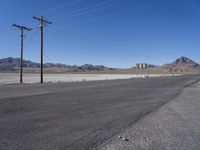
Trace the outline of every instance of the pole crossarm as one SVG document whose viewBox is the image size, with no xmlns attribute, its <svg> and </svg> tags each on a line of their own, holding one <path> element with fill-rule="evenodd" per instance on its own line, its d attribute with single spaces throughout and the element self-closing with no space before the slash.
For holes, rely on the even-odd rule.
<svg viewBox="0 0 200 150">
<path fill-rule="evenodd" d="M 29 28 L 24 26 L 16 25 L 14 22 L 13 26 L 19 28 L 19 29 L 28 30 L 29 31 L 33 29 L 31 28 Z"/>
<path fill-rule="evenodd" d="M 43 17 L 40 18 L 33 16 L 33 19 L 35 19 L 41 22 L 49 24 L 51 24 L 53 23 L 46 20 L 43 19 Z"/>
</svg>

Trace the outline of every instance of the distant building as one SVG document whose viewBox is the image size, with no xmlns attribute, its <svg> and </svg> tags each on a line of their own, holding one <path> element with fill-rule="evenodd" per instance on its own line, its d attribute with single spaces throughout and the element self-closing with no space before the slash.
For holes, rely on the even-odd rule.
<svg viewBox="0 0 200 150">
<path fill-rule="evenodd" d="M 136 63 L 136 68 L 139 69 L 147 69 L 148 67 L 147 63 L 138 63 L 137 65 Z"/>
</svg>

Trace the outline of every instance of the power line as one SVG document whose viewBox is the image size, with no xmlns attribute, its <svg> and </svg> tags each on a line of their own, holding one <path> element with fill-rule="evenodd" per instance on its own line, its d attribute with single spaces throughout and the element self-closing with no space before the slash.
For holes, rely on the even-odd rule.
<svg viewBox="0 0 200 150">
<path fill-rule="evenodd" d="M 53 60 L 53 59 L 47 55 L 45 49 L 44 51 L 44 55 L 50 62 L 48 63 L 52 62 L 56 62 L 54 61 Z M 27 36 L 27 37 L 29 40 L 30 42 L 31 40 L 32 45 L 33 45 L 37 48 L 40 46 L 36 44 L 32 39 Z M 69 77 L 68 74 L 65 74 L 65 75 L 69 80 L 70 81 L 75 81 Z"/>
<path fill-rule="evenodd" d="M 86 11 L 84 10 L 88 11 L 88 9 L 97 8 L 95 7 L 104 6 L 106 4 L 110 4 L 108 3 L 112 2 L 116 0 L 111 0 L 111 1 L 98 4 L 87 7 L 77 10 L 71 11 L 71 12 L 58 15 L 51 17 L 49 18 L 51 19 L 63 17 L 69 15 L 73 14 L 71 15 L 73 15 L 77 13 L 82 13 L 82 11 Z"/>
<path fill-rule="evenodd" d="M 127 10 L 118 12 L 103 16 L 99 17 L 97 17 L 86 20 L 75 23 L 67 24 L 68 26 L 73 25 L 77 25 L 85 23 L 93 22 L 96 21 L 101 20 L 115 16 L 118 16 L 123 14 L 130 13 L 134 11 L 137 11 L 145 8 L 149 8 L 155 6 L 167 3 L 168 2 L 173 0 L 166 0 L 164 1 L 148 5 L 140 6 L 142 7 L 135 8 L 131 9 L 133 8 Z M 58 26 L 60 27 L 67 26 L 65 25 L 61 25 L 63 26 Z"/>
<path fill-rule="evenodd" d="M 76 42 L 75 46 L 80 48 L 83 49 L 83 48 L 88 51 L 92 52 L 98 52 L 98 54 L 106 55 L 105 54 L 102 50 L 103 49 L 101 49 L 94 47 L 93 46 L 92 51 L 91 51 L 91 47 L 89 47 L 87 43 L 87 47 L 85 43 L 84 46 L 82 43 L 78 42 L 76 41 L 78 40 L 74 40 L 74 42 Z M 65 34 L 60 35 L 60 32 L 56 32 L 55 30 L 48 30 L 52 32 L 52 34 L 47 33 L 51 36 L 49 37 L 55 37 L 58 41 L 58 38 L 60 43 L 62 39 L 63 42 L 61 43 L 66 43 L 66 42 L 70 44 L 72 44 L 72 43 L 67 41 L 66 39 L 67 35 Z M 71 37 L 74 37 L 70 35 L 68 35 Z M 72 40 L 72 38 L 68 38 L 71 40 Z"/>
<path fill-rule="evenodd" d="M 47 55 L 45 49 L 44 51 L 44 55 L 50 62 L 48 63 L 52 62 L 56 62 L 54 61 L 53 60 L 53 59 Z M 35 42 L 30 38 L 27 36 L 28 39 L 32 44 L 33 45 L 37 48 L 40 46 L 35 43 L 37 42 Z M 69 80 L 70 81 L 75 81 L 69 77 L 68 74 L 65 74 L 65 75 Z"/>
<path fill-rule="evenodd" d="M 101 7 L 94 10 L 90 10 L 80 13 L 69 16 L 66 17 L 68 18 L 62 18 L 58 20 L 60 21 L 65 20 L 69 18 L 80 16 L 94 12 L 95 12 L 105 9 L 115 6 L 123 4 L 127 2 L 128 1 L 121 1 L 123 2 L 116 3 L 112 5 Z"/>
<path fill-rule="evenodd" d="M 58 9 L 65 8 L 63 7 L 69 6 L 80 2 L 83 0 L 73 0 L 75 1 L 71 1 L 70 3 L 63 4 L 59 6 L 57 6 L 53 8 L 48 9 L 39 13 L 39 14 L 43 14 L 48 13 L 52 11 L 54 11 Z"/>
<path fill-rule="evenodd" d="M 39 45 L 28 36 L 27 35 L 27 39 L 31 42 L 34 47 L 35 45 L 35 48 L 39 48 Z"/>
<path fill-rule="evenodd" d="M 17 47 L 15 43 L 14 45 L 10 45 L 13 47 L 9 48 L 10 49 L 4 52 L 0 55 L 0 59 L 1 58 L 7 57 L 6 56 L 9 52 L 10 55 L 7 56 L 11 56 L 15 50 L 16 51 L 17 51 Z"/>
<path fill-rule="evenodd" d="M 27 37 L 30 42 L 35 48 L 39 48 L 39 45 L 34 41 L 30 38 L 29 37 L 28 35 Z M 45 54 L 45 50 L 44 49 L 44 54 L 51 62 L 52 60 L 53 59 L 49 59 L 51 58 Z"/>
<path fill-rule="evenodd" d="M 51 36 L 55 36 L 55 33 L 59 36 L 55 38 L 60 38 L 60 40 L 62 35 L 63 38 L 61 39 L 66 39 L 68 37 L 73 37 L 69 39 L 72 40 L 72 38 L 76 38 L 77 39 L 77 38 L 83 41 L 86 41 L 90 43 L 101 45 L 101 47 L 107 47 L 107 48 L 112 49 L 110 48 L 115 49 L 108 45 L 106 46 L 106 45 L 102 43 L 98 43 L 97 41 L 91 41 L 88 39 L 86 40 L 85 38 L 81 38 L 81 37 L 77 35 L 73 35 L 71 32 L 71 34 L 67 34 L 67 32 L 63 31 L 62 32 L 60 31 L 61 32 L 54 30 L 48 30 L 53 32 L 53 35 Z M 92 49 L 93 51 L 96 50 L 96 52 L 103 54 L 104 54 L 102 50 L 102 48 L 100 49 L 101 48 L 96 48 L 96 46 L 94 47 L 95 46 L 91 46 L 93 47 Z M 76 46 L 80 46 L 78 47 L 83 48 L 82 44 L 81 46 L 79 41 L 79 43 L 77 43 L 77 40 L 76 40 L 75 40 L 76 44 Z M 90 45 L 89 47 L 87 42 L 87 44 L 87 49 L 89 48 L 91 49 Z M 84 44 L 84 49 L 85 48 L 86 48 L 85 46 L 86 44 Z"/>
<path fill-rule="evenodd" d="M 61 30 L 56 28 L 50 28 L 53 29 L 56 31 L 60 32 L 60 34 L 65 34 L 63 35 L 67 34 L 80 39 L 86 41 L 90 42 L 91 43 L 100 45 L 104 47 L 115 49 L 115 48 L 111 46 L 104 43 L 99 42 L 88 38 L 76 33 L 76 34 L 73 33 L 65 30 Z"/>
</svg>

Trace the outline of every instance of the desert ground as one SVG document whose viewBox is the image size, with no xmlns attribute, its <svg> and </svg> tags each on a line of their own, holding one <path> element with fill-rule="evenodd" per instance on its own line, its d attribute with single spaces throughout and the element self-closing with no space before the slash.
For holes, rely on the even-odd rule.
<svg viewBox="0 0 200 150">
<path fill-rule="evenodd" d="M 46 73 L 48 74 L 44 74 L 44 82 L 50 82 L 54 83 L 59 82 L 73 82 L 86 81 L 105 80 L 125 79 L 138 78 L 153 77 L 157 77 L 172 76 L 172 74 L 99 74 L 95 73 L 91 74 L 83 73 L 85 74 L 78 74 L 68 73 L 70 74 L 64 73 L 57 74 L 55 73 Z M 19 83 L 19 73 L 0 73 L 0 84 L 10 84 Z M 32 73 L 26 73 L 23 75 L 23 79 L 24 83 L 36 83 L 40 82 L 40 74 Z"/>
</svg>

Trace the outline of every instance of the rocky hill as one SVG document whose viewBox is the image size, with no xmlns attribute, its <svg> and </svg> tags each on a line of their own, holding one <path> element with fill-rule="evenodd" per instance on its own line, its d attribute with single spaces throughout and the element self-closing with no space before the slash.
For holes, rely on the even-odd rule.
<svg viewBox="0 0 200 150">
<path fill-rule="evenodd" d="M 166 69 L 170 71 L 175 70 L 173 71 L 182 72 L 195 72 L 200 71 L 200 65 L 192 60 L 186 57 L 183 57 L 179 58 L 173 62 L 169 64 L 166 64 L 160 67 L 164 68 L 162 69 Z"/>
<path fill-rule="evenodd" d="M 20 66 L 20 59 L 18 58 L 13 58 L 9 57 L 9 58 L 0 59 L 0 71 L 16 71 Z M 25 59 L 23 67 L 24 66 L 26 68 L 36 68 L 40 66 L 38 65 L 40 64 L 29 61 L 26 61 Z"/>
</svg>

